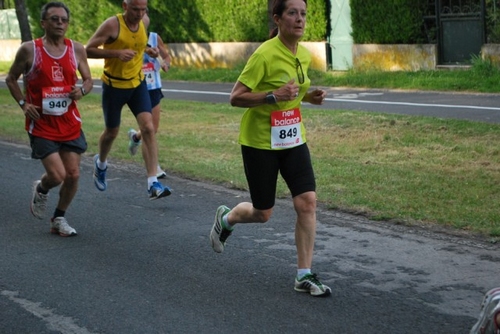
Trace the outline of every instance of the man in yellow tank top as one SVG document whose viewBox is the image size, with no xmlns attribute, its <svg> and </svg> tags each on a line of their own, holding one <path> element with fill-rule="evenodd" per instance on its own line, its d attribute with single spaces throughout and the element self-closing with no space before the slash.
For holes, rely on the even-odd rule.
<svg viewBox="0 0 500 334">
<path fill-rule="evenodd" d="M 119 132 L 122 108 L 126 103 L 135 116 L 141 132 L 145 150 L 143 156 L 147 171 L 149 196 L 151 200 L 167 196 L 171 194 L 170 188 L 161 184 L 158 180 L 156 175 L 158 161 L 157 152 L 157 145 L 153 123 L 152 110 L 146 83 L 141 69 L 142 65 L 144 52 L 153 57 L 157 56 L 157 50 L 147 47 L 147 33 L 143 18 L 147 11 L 147 0 L 123 0 L 122 7 L 125 12 L 108 18 L 102 23 L 88 42 L 86 48 L 88 58 L 104 58 L 104 70 L 101 78 L 103 83 L 102 102 L 105 125 L 105 129 L 99 140 L 99 153 L 94 156 L 94 183 L 98 190 L 103 191 L 107 188 L 106 176 L 107 168 L 107 158 L 113 143 Z"/>
</svg>

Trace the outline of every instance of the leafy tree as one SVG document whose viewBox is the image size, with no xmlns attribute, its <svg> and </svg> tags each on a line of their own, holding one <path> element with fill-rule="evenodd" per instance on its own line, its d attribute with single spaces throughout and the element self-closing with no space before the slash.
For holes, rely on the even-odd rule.
<svg viewBox="0 0 500 334">
<path fill-rule="evenodd" d="M 0 9 L 8 9 L 15 8 L 15 6 L 13 2 L 13 0 L 0 0 Z"/>
</svg>

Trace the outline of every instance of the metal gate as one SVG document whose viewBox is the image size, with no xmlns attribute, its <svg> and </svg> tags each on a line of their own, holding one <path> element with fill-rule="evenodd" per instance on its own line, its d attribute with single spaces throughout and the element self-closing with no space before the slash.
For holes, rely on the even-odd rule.
<svg viewBox="0 0 500 334">
<path fill-rule="evenodd" d="M 446 65 L 469 64 L 474 56 L 479 57 L 482 45 L 486 42 L 485 23 L 485 0 L 436 0 L 436 19 L 438 30 L 438 63 L 441 65 Z"/>
</svg>

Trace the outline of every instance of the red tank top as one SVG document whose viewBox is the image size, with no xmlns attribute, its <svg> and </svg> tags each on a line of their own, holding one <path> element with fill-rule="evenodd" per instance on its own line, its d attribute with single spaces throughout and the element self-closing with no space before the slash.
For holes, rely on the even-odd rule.
<svg viewBox="0 0 500 334">
<path fill-rule="evenodd" d="M 59 57 L 53 57 L 44 48 L 42 38 L 34 40 L 34 55 L 32 68 L 25 74 L 24 78 L 26 93 L 26 101 L 39 107 L 40 119 L 34 121 L 27 117 L 25 122 L 26 130 L 32 135 L 54 141 L 68 141 L 73 140 L 79 137 L 81 128 L 81 118 L 75 101 L 68 97 L 72 87 L 74 87 L 77 81 L 77 62 L 74 50 L 73 42 L 69 39 L 65 39 L 66 51 Z"/>
</svg>

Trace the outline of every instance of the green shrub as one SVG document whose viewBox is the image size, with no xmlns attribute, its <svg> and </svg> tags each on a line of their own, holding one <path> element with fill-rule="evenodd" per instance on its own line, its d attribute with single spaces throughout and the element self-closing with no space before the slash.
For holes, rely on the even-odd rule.
<svg viewBox="0 0 500 334">
<path fill-rule="evenodd" d="M 96 1 L 63 0 L 70 10 L 70 24 L 68 28 L 67 36 L 85 44 L 97 28 L 106 18 L 115 13 L 121 12 L 121 0 L 107 1 L 100 0 Z M 30 18 L 30 22 L 33 38 L 41 37 L 44 34 L 40 24 L 40 14 L 42 6 L 49 1 L 43 0 L 30 0 L 25 1 Z"/>
<path fill-rule="evenodd" d="M 423 32 L 423 23 L 424 9 L 428 2 L 427 0 L 380 0 L 376 1 L 356 0 L 350 0 L 352 25 L 354 43 L 359 44 L 418 44 L 427 41 Z"/>
<path fill-rule="evenodd" d="M 158 32 L 166 43 L 234 42 L 261 42 L 267 40 L 269 33 L 269 22 L 267 1 L 259 0 L 241 1 L 227 0 L 149 0 L 148 7 L 151 20 L 150 30 Z M 70 0 L 63 0 L 71 12 L 71 23 L 68 29 L 67 36 L 85 44 L 100 24 L 107 18 L 122 11 L 121 0 L 98 0 L 92 1 Z M 326 41 L 327 29 L 327 5 L 325 0 L 308 0 L 308 16 L 306 33 L 304 37 L 305 41 Z M 31 0 L 26 1 L 31 23 L 33 38 L 40 37 L 43 33 L 40 24 L 40 9 L 47 0 Z"/>
<path fill-rule="evenodd" d="M 268 36 L 270 19 L 267 13 L 267 6 L 270 1 L 258 0 L 241 1 L 229 0 L 148 0 L 151 19 L 151 30 L 157 31 L 167 43 L 232 42 L 260 42 L 266 40 Z M 424 25 L 424 16 L 434 17 L 434 0 L 349 0 L 351 9 L 352 33 L 355 44 L 399 44 L 436 43 L 436 27 Z M 97 0 L 93 1 L 63 0 L 71 10 L 71 22 L 68 32 L 68 36 L 83 43 L 87 41 L 96 29 L 106 18 L 122 11 L 121 6 L 122 0 Z M 308 20 L 304 41 L 325 41 L 330 33 L 330 2 L 335 0 L 308 0 Z M 486 22 L 488 43 L 500 43 L 500 0 L 486 0 Z M 34 38 L 41 36 L 43 32 L 39 23 L 40 9 L 48 0 L 24 0 L 30 15 L 30 21 Z M 4 8 L 14 8 L 14 1 L 5 1 Z"/>
</svg>

